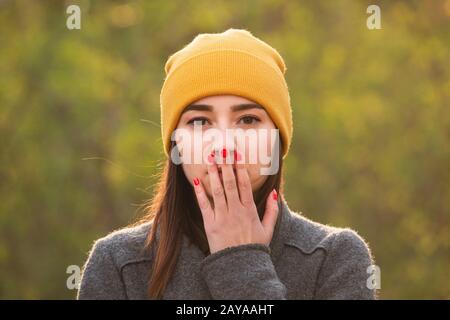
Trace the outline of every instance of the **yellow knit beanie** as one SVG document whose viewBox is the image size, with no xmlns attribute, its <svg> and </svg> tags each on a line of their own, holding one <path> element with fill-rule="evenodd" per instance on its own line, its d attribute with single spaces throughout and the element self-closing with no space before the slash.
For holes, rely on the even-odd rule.
<svg viewBox="0 0 450 320">
<path fill-rule="evenodd" d="M 186 46 L 169 57 L 165 65 L 166 77 L 160 94 L 161 120 L 161 128 L 165 154 L 169 156 L 172 132 L 176 129 L 181 113 L 186 106 L 195 101 L 208 96 L 227 94 L 237 95 L 253 101 L 263 106 L 279 130 L 283 145 L 282 154 L 284 158 L 288 152 L 292 136 L 293 127 L 289 93 L 284 76 L 286 69 L 283 59 L 277 51 L 266 43 L 252 35 L 248 30 L 229 29 L 222 33 L 199 34 Z"/>
</svg>

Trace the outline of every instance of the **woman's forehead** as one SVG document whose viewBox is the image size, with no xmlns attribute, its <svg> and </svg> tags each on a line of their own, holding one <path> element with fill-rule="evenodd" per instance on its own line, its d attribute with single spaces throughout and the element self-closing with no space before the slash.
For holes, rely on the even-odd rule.
<svg viewBox="0 0 450 320">
<path fill-rule="evenodd" d="M 201 104 L 220 105 L 231 105 L 243 103 L 255 103 L 255 102 L 244 97 L 239 96 L 235 95 L 223 94 L 225 95 L 217 95 L 204 97 L 192 103 L 195 104 Z"/>
<path fill-rule="evenodd" d="M 212 96 L 205 97 L 194 102 L 185 107 L 182 113 L 189 111 L 225 112 L 235 112 L 252 109 L 259 109 L 265 111 L 264 107 L 253 101 L 243 97 L 232 95 L 218 95 Z"/>
</svg>

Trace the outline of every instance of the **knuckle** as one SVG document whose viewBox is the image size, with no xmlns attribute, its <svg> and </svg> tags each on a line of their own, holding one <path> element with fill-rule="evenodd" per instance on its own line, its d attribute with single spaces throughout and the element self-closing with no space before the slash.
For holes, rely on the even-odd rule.
<svg viewBox="0 0 450 320">
<path fill-rule="evenodd" d="M 226 188 L 226 190 L 232 190 L 236 189 L 236 185 L 234 180 L 230 179 L 226 179 L 228 180 L 224 180 L 224 188 Z"/>
<path fill-rule="evenodd" d="M 199 200 L 199 205 L 201 210 L 206 210 L 208 208 L 208 204 L 207 201 L 203 200 L 201 200 L 200 202 Z"/>
<path fill-rule="evenodd" d="M 245 181 L 241 181 L 237 182 L 239 183 L 239 188 L 244 191 L 247 191 L 249 187 L 249 184 Z"/>
<path fill-rule="evenodd" d="M 213 194 L 218 197 L 223 196 L 223 192 L 222 188 L 218 187 L 217 187 L 213 189 Z"/>
<path fill-rule="evenodd" d="M 243 205 L 246 207 L 252 207 L 252 209 L 254 205 L 255 207 L 254 201 L 252 199 L 248 198 L 243 198 L 241 202 L 242 202 L 242 206 Z"/>
</svg>

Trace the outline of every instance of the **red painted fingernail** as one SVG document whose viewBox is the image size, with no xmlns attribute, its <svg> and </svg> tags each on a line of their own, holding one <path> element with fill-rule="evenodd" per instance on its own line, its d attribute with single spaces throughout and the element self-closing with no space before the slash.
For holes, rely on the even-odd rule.
<svg viewBox="0 0 450 320">
<path fill-rule="evenodd" d="M 222 150 L 222 157 L 225 158 L 226 158 L 227 154 L 227 150 L 225 148 L 223 149 Z"/>
<path fill-rule="evenodd" d="M 272 195 L 273 195 L 273 199 L 276 200 L 278 199 L 278 195 L 276 190 L 274 188 Z"/>
<path fill-rule="evenodd" d="M 194 185 L 197 185 L 195 186 L 199 185 L 200 182 L 198 178 L 194 178 L 193 181 Z"/>
<path fill-rule="evenodd" d="M 241 160 L 241 158 L 242 158 L 240 153 L 236 151 L 234 151 L 234 159 L 236 162 Z"/>
</svg>

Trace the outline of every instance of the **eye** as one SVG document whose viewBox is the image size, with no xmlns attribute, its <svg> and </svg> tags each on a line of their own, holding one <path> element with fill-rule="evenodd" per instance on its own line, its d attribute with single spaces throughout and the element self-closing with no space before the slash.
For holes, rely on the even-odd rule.
<svg viewBox="0 0 450 320">
<path fill-rule="evenodd" d="M 188 121 L 187 124 L 194 126 L 195 123 L 196 125 L 196 123 L 203 126 L 203 125 L 207 124 L 208 121 L 209 123 L 208 119 L 207 119 L 203 117 L 198 117 L 194 118 Z"/>
<path fill-rule="evenodd" d="M 239 119 L 239 123 L 242 123 L 248 125 L 255 124 L 256 122 L 260 122 L 260 119 L 255 116 L 247 115 L 245 116 L 244 116 Z"/>
</svg>

